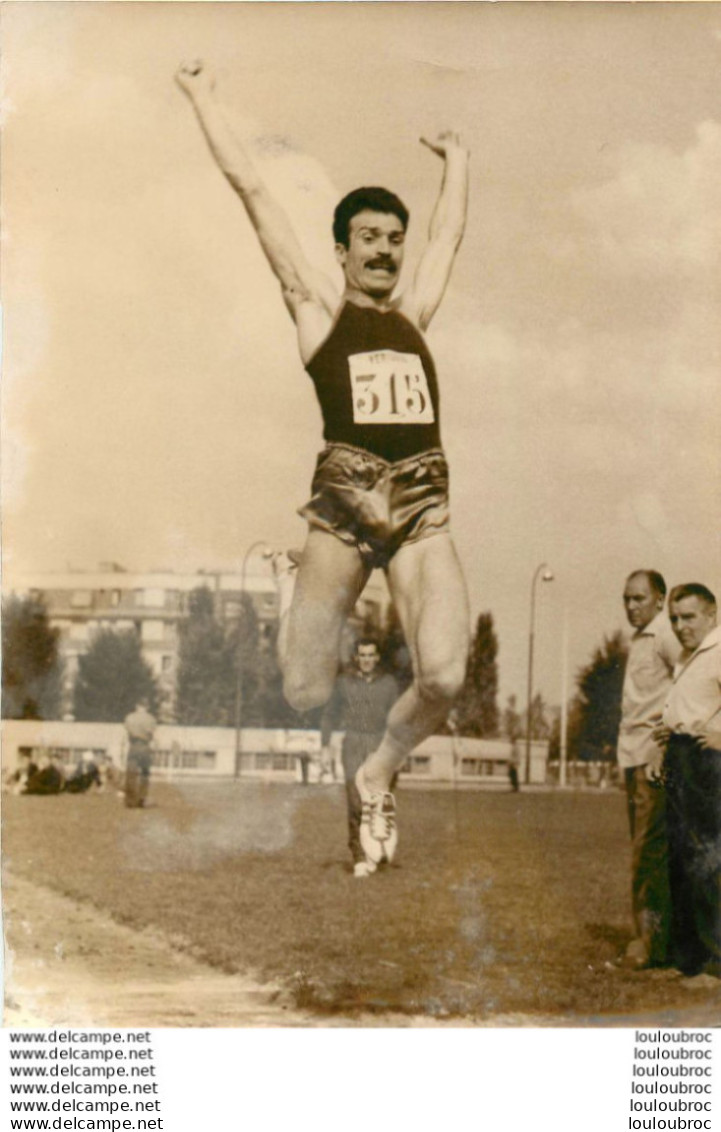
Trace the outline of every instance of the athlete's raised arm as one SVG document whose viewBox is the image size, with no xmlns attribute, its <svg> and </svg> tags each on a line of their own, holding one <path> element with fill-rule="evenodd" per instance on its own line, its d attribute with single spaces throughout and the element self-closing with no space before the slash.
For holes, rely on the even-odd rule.
<svg viewBox="0 0 721 1132">
<path fill-rule="evenodd" d="M 466 220 L 468 188 L 468 151 L 462 147 L 458 134 L 453 132 L 443 132 L 434 142 L 421 137 L 421 143 L 444 160 L 444 172 L 439 196 L 430 224 L 428 244 L 420 259 L 412 285 L 402 299 L 401 310 L 424 331 L 428 326 L 445 292 L 456 253 L 461 242 Z"/>
<path fill-rule="evenodd" d="M 284 301 L 295 321 L 300 305 L 310 302 L 324 308 L 332 315 L 339 304 L 339 292 L 331 279 L 309 264 L 285 213 L 275 200 L 257 171 L 248 153 L 231 129 L 215 93 L 215 80 L 203 63 L 198 60 L 182 64 L 176 74 L 176 81 L 189 98 L 215 161 L 243 203 L 271 268 L 280 282 Z"/>
</svg>

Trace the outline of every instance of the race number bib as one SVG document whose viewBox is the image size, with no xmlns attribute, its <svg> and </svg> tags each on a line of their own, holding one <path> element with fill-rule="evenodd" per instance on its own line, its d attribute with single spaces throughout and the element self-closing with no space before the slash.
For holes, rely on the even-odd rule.
<svg viewBox="0 0 721 1132">
<path fill-rule="evenodd" d="M 433 405 L 421 359 L 418 355 L 387 350 L 350 355 L 349 364 L 354 424 L 429 424 L 435 421 Z"/>
</svg>

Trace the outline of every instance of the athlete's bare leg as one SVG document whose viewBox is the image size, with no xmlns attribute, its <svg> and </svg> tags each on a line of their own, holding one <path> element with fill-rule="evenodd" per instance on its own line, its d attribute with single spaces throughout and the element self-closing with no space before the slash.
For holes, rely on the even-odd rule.
<svg viewBox="0 0 721 1132">
<path fill-rule="evenodd" d="M 391 561 L 387 573 L 390 589 L 412 657 L 414 677 L 413 683 L 395 704 L 389 716 L 386 732 L 379 748 L 369 756 L 363 766 L 364 782 L 370 791 L 388 791 L 392 775 L 400 767 L 411 750 L 430 735 L 447 714 L 463 683 L 469 644 L 469 609 L 465 583 L 452 540 L 448 534 L 439 534 L 401 548 Z"/>
<path fill-rule="evenodd" d="M 278 643 L 280 661 L 284 676 L 284 695 L 290 705 L 301 711 L 322 705 L 329 699 L 337 675 L 341 634 L 346 621 L 353 609 L 369 577 L 369 570 L 363 563 L 358 550 L 329 533 L 311 527 L 294 580 L 294 591 L 286 615 L 282 617 Z M 281 600 L 281 614 L 288 595 L 287 587 L 294 579 L 287 577 L 280 582 Z"/>
</svg>

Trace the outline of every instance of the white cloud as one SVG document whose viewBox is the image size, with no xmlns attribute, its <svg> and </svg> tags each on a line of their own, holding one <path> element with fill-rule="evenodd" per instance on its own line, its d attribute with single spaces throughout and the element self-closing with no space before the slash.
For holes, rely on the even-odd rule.
<svg viewBox="0 0 721 1132">
<path fill-rule="evenodd" d="M 630 144 L 617 153 L 617 175 L 600 186 L 578 190 L 571 195 L 572 209 L 584 225 L 583 243 L 585 252 L 596 255 L 600 266 L 621 273 L 665 273 L 717 270 L 721 251 L 721 124 L 707 120 L 696 128 L 694 142 L 680 155 L 667 146 Z"/>
</svg>

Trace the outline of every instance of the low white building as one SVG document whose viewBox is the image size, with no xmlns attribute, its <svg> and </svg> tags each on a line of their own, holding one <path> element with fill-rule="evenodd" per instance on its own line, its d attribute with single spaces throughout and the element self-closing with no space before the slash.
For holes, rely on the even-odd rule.
<svg viewBox="0 0 721 1132">
<path fill-rule="evenodd" d="M 293 782 L 298 774 L 298 756 L 305 751 L 314 756 L 320 753 L 320 732 L 312 731 L 244 728 L 239 732 L 226 728 L 166 726 L 157 728 L 154 745 L 153 775 L 167 779 L 243 776 Z M 108 758 L 118 767 L 124 766 L 125 732 L 122 724 L 87 723 L 56 721 L 6 720 L 2 723 L 3 774 L 11 774 L 18 766 L 23 755 L 46 752 L 65 765 L 73 765 L 84 752 L 92 751 L 97 758 Z M 408 758 L 402 776 L 410 781 L 472 787 L 508 784 L 509 743 L 502 741 L 432 736 L 417 747 Z M 548 743 L 534 742 L 531 746 L 530 784 L 545 783 Z M 525 766 L 519 768 L 521 783 L 526 781 Z M 338 750 L 340 734 L 334 736 L 334 745 Z"/>
</svg>

